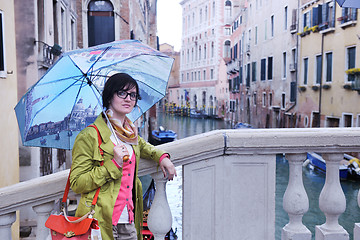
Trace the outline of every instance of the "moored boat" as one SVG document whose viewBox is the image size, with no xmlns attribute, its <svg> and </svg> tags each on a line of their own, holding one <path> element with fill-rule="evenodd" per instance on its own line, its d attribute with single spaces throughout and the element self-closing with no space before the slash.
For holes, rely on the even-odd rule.
<svg viewBox="0 0 360 240">
<path fill-rule="evenodd" d="M 360 160 L 350 155 L 346 154 L 344 154 L 344 158 L 340 161 L 339 168 L 339 173 L 340 179 L 344 180 L 351 179 L 360 180 Z M 313 152 L 308 152 L 307 155 L 307 159 L 306 161 L 314 168 L 324 173 L 326 173 L 326 162 L 321 155 Z"/>
<path fill-rule="evenodd" d="M 163 127 L 161 126 L 160 125 L 159 130 L 153 130 L 152 133 L 152 139 L 151 143 L 155 145 L 157 145 L 165 143 L 174 141 L 177 137 L 177 133 L 171 130 L 167 130 Z"/>
</svg>

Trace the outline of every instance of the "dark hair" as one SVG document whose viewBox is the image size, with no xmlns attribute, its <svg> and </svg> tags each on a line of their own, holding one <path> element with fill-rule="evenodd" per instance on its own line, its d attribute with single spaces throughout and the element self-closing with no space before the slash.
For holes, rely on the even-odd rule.
<svg viewBox="0 0 360 240">
<path fill-rule="evenodd" d="M 104 108 L 108 109 L 110 102 L 110 101 L 116 92 L 121 90 L 126 91 L 127 91 L 135 87 L 136 88 L 136 92 L 138 96 L 136 100 L 136 104 L 138 99 L 141 99 L 139 93 L 139 88 L 137 83 L 135 79 L 134 79 L 129 75 L 125 73 L 117 73 L 113 75 L 106 81 L 102 95 L 103 105 Z"/>
</svg>

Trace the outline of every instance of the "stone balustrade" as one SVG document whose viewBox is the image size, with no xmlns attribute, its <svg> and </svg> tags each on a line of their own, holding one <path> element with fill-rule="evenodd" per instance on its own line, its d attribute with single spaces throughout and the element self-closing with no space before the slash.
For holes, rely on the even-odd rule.
<svg viewBox="0 0 360 240">
<path fill-rule="evenodd" d="M 302 180 L 302 164 L 306 157 L 306 152 L 315 152 L 322 153 L 327 165 L 326 181 L 319 198 L 319 207 L 326 217 L 326 221 L 321 225 L 315 227 L 315 240 L 349 239 L 349 235 L 339 223 L 338 218 L 345 210 L 346 200 L 340 185 L 338 165 L 344 152 L 360 152 L 360 128 L 318 128 L 316 129 L 260 129 L 218 130 L 175 141 L 158 147 L 170 152 L 174 165 L 183 167 L 183 220 L 182 239 L 238 239 L 239 235 L 246 239 L 275 239 L 275 179 L 276 155 L 283 152 L 289 162 L 289 182 L 283 198 L 283 207 L 289 216 L 289 222 L 282 228 L 281 240 L 311 240 L 312 234 L 302 222 L 302 218 L 309 208 L 309 202 Z M 16 219 L 16 211 L 24 207 L 31 207 L 37 213 L 37 239 L 45 239 L 49 232 L 43 225 L 53 208 L 54 202 L 61 198 L 65 186 L 68 170 L 20 183 L 0 189 L 0 235 L 5 239 L 11 239 L 11 226 Z M 156 239 L 162 239 L 170 228 L 172 219 L 165 191 L 166 180 L 151 161 L 143 161 L 139 170 L 139 175 L 152 174 L 157 186 L 156 194 L 148 218 L 148 224 Z M 360 240 L 360 223 L 354 223 L 354 240 Z"/>
</svg>

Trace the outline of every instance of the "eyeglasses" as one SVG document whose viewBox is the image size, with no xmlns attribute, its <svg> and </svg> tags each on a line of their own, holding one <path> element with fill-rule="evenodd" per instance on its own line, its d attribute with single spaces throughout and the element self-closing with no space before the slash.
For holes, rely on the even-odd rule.
<svg viewBox="0 0 360 240">
<path fill-rule="evenodd" d="M 129 97 L 130 95 L 130 100 L 135 101 L 138 97 L 138 96 L 135 92 L 131 92 L 129 93 L 125 91 L 120 91 L 122 90 L 118 91 L 117 90 L 117 95 L 119 98 L 126 99 L 128 95 Z"/>
</svg>

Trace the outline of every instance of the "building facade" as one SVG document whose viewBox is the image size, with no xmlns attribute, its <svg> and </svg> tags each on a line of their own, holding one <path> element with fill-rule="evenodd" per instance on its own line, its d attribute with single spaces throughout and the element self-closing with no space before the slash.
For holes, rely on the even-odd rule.
<svg viewBox="0 0 360 240">
<path fill-rule="evenodd" d="M 225 71 L 224 52 L 224 48 L 225 40 L 231 36 L 224 34 L 227 29 L 225 26 L 225 0 L 205 0 L 201 1 L 189 0 L 180 1 L 183 10 L 182 15 L 183 26 L 182 33 L 182 45 L 180 55 L 180 96 L 179 105 L 188 107 L 198 112 L 201 112 L 211 116 L 217 116 L 221 111 L 226 112 L 228 105 L 228 92 L 226 74 L 220 74 Z"/>
<path fill-rule="evenodd" d="M 359 33 L 360 27 L 358 23 L 358 10 L 350 8 L 342 8 L 337 4 L 335 0 L 328 0 L 326 1 L 302 1 L 300 8 L 300 20 L 299 35 L 301 38 L 301 48 L 299 62 L 300 63 L 299 90 L 298 119 L 301 127 L 356 127 L 360 126 L 360 107 L 356 103 L 360 101 L 359 88 L 359 81 L 357 71 L 359 68 Z"/>
<path fill-rule="evenodd" d="M 227 43 L 228 49 L 227 70 L 231 95 L 230 106 L 233 121 L 248 123 L 257 128 L 282 127 L 295 127 L 294 115 L 296 102 L 296 89 L 297 73 L 296 69 L 298 46 L 298 38 L 296 34 L 298 1 L 262 1 L 247 0 L 243 1 L 229 1 L 228 5 L 236 12 L 231 24 L 231 40 Z"/>
<path fill-rule="evenodd" d="M 176 51 L 174 51 L 174 46 L 173 46 L 166 43 L 160 45 L 160 51 L 165 54 L 175 59 L 174 60 L 174 61 L 171 71 L 168 83 L 166 96 L 161 101 L 161 106 L 160 106 L 163 110 L 166 107 L 167 110 L 171 108 L 177 108 L 179 107 L 180 95 L 180 79 L 179 75 L 180 59 L 180 53 Z"/>
<path fill-rule="evenodd" d="M 14 1 L 1 1 L 0 4 L 0 95 L 3 99 L 0 104 L 0 109 L 2 113 L 0 117 L 0 123 L 2 127 L 2 131 L 0 141 L 0 170 L 0 187 L 5 187 L 19 182 L 19 167 L 18 128 L 14 108 L 17 102 L 17 68 L 16 61 L 17 49 L 14 41 L 15 37 L 15 18 Z M 18 222 L 13 225 L 12 239 L 18 239 L 18 233 L 19 225 Z"/>
</svg>

